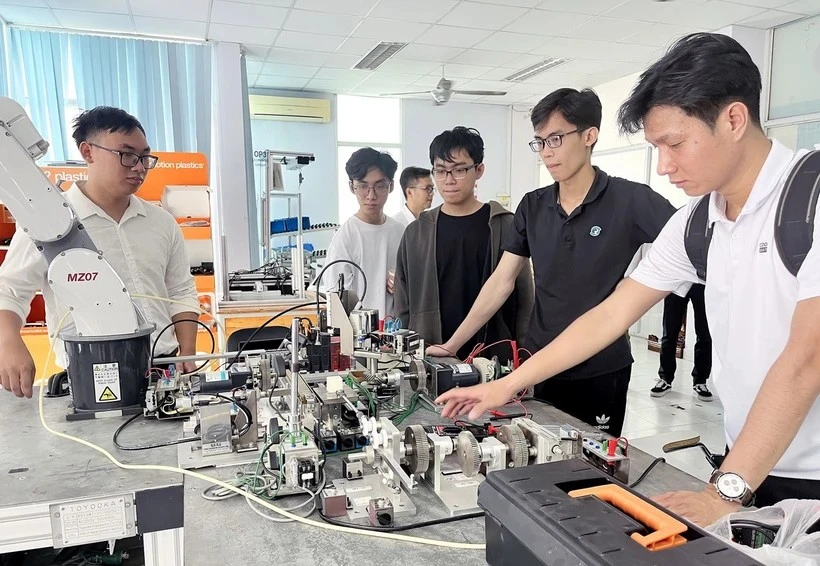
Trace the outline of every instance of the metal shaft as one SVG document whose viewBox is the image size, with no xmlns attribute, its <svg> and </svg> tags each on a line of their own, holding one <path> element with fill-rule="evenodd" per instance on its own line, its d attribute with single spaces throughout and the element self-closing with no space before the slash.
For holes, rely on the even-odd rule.
<svg viewBox="0 0 820 566">
<path fill-rule="evenodd" d="M 300 321 L 298 317 L 294 317 L 292 321 L 291 334 L 291 373 L 290 410 L 290 427 L 292 433 L 299 433 L 301 426 L 298 407 L 298 386 L 299 364 L 299 335 Z"/>
</svg>

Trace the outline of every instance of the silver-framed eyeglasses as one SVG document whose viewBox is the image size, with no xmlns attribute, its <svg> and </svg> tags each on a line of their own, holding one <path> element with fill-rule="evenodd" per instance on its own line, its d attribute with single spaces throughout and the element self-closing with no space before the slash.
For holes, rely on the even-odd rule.
<svg viewBox="0 0 820 566">
<path fill-rule="evenodd" d="M 382 180 L 370 185 L 366 183 L 356 182 L 351 182 L 351 186 L 358 196 L 365 197 L 373 190 L 377 196 L 386 195 L 393 183 L 387 180 Z"/>
</svg>

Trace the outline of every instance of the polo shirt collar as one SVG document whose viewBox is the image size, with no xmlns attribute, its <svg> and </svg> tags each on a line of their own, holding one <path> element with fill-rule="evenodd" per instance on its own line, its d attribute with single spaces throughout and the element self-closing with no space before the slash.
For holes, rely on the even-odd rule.
<svg viewBox="0 0 820 566">
<path fill-rule="evenodd" d="M 110 216 L 86 196 L 80 188 L 85 186 L 85 181 L 77 181 L 73 187 L 66 191 L 64 196 L 75 211 L 80 220 L 84 220 L 94 215 L 113 221 Z M 145 205 L 142 200 L 131 194 L 129 205 L 124 214 L 121 223 L 130 218 L 137 216 L 147 216 Z"/>
<path fill-rule="evenodd" d="M 775 139 L 771 139 L 772 145 L 769 153 L 738 218 L 746 214 L 750 214 L 760 207 L 770 194 L 778 188 L 784 176 L 788 171 L 796 153 L 788 148 Z M 717 221 L 728 221 L 725 214 L 726 203 L 724 197 L 716 192 L 712 192 L 709 203 L 709 222 L 713 223 Z"/>
<path fill-rule="evenodd" d="M 609 175 L 597 167 L 593 165 L 596 174 L 591 187 L 588 192 L 581 205 L 589 204 L 594 201 L 603 193 L 607 186 L 609 181 Z M 556 182 L 548 188 L 545 194 L 547 198 L 547 205 L 553 208 L 557 208 L 559 201 L 559 183 Z"/>
</svg>

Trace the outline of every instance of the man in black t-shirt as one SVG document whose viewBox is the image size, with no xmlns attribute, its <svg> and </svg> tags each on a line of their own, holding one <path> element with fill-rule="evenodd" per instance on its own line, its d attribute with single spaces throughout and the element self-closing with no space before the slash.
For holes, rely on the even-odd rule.
<svg viewBox="0 0 820 566">
<path fill-rule="evenodd" d="M 597 141 L 602 115 L 601 102 L 593 91 L 564 88 L 551 93 L 535 105 L 531 117 L 536 136 L 529 146 L 540 156 L 556 183 L 525 194 L 515 214 L 514 230 L 507 231 L 503 245 L 504 253 L 495 271 L 486 283 L 462 325 L 442 347 L 432 346 L 427 353 L 436 357 L 460 348 L 502 305 L 520 272 L 532 259 L 536 290 L 535 307 L 523 346 L 534 353 L 546 346 L 577 318 L 609 296 L 622 279 L 626 269 L 642 244 L 652 242 L 676 210 L 667 200 L 647 186 L 608 175 L 591 164 L 592 149 Z M 615 437 L 621 434 L 632 360 L 628 339 L 624 336 L 592 358 L 536 386 L 535 396 Z"/>
<path fill-rule="evenodd" d="M 482 287 L 497 265 L 502 253 L 501 244 L 507 233 L 513 231 L 514 215 L 496 202 L 482 203 L 475 196 L 476 181 L 484 174 L 484 145 L 480 134 L 474 129 L 460 126 L 436 136 L 430 147 L 430 158 L 437 187 L 444 201 L 442 206 L 421 213 L 418 219 L 407 227 L 399 248 L 394 287 L 394 316 L 400 319 L 404 327 L 417 331 L 429 343 L 440 343 L 450 338 L 465 318 Z M 526 331 L 533 304 L 533 279 L 530 269 L 523 269 L 513 281 L 502 305 L 449 354 L 465 359 L 478 341 L 489 344 L 500 340 L 521 338 Z M 498 348 L 493 351 L 512 359 L 511 349 Z"/>
</svg>

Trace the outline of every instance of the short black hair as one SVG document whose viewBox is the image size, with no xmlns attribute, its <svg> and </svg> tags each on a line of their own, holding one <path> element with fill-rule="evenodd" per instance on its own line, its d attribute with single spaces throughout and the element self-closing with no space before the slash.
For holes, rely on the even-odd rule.
<svg viewBox="0 0 820 566">
<path fill-rule="evenodd" d="M 430 158 L 431 164 L 434 164 L 436 157 L 444 161 L 453 161 L 453 154 L 461 149 L 467 152 L 475 164 L 483 163 L 484 153 L 484 142 L 478 130 L 474 128 L 469 128 L 462 126 L 458 126 L 450 130 L 446 130 L 434 138 L 430 146 Z"/>
<path fill-rule="evenodd" d="M 358 150 L 353 153 L 345 165 L 345 169 L 350 181 L 364 179 L 370 170 L 374 168 L 380 171 L 392 182 L 398 167 L 397 163 L 389 153 L 385 152 L 380 152 L 370 147 L 366 147 Z"/>
<path fill-rule="evenodd" d="M 407 189 L 411 182 L 419 179 L 431 176 L 431 170 L 419 167 L 411 166 L 403 170 L 400 176 L 400 185 L 403 193 L 406 199 L 407 193 Z"/>
<path fill-rule="evenodd" d="M 619 130 L 625 134 L 635 133 L 643 129 L 643 120 L 651 109 L 658 106 L 669 106 L 678 108 L 689 116 L 700 119 L 713 128 L 720 112 L 731 103 L 740 102 L 747 106 L 752 122 L 760 126 L 760 98 L 762 87 L 761 74 L 748 52 L 733 38 L 719 33 L 694 33 L 681 38 L 667 52 L 664 56 L 643 72 L 629 97 L 621 106 L 618 113 Z"/>
<path fill-rule="evenodd" d="M 139 120 L 122 109 L 106 106 L 100 106 L 81 113 L 73 122 L 74 130 L 72 136 L 77 146 L 101 132 L 129 134 L 139 129 L 145 136 L 145 131 Z"/>
<path fill-rule="evenodd" d="M 531 120 L 534 130 L 541 128 L 555 112 L 559 112 L 565 120 L 575 126 L 579 131 L 594 127 L 600 130 L 602 119 L 602 104 L 597 94 L 591 89 L 584 89 L 580 91 L 572 88 L 562 88 L 552 92 L 539 101 L 531 112 Z"/>
</svg>

